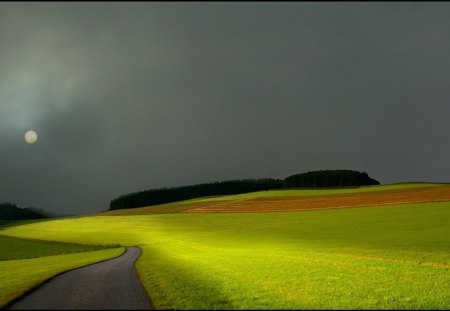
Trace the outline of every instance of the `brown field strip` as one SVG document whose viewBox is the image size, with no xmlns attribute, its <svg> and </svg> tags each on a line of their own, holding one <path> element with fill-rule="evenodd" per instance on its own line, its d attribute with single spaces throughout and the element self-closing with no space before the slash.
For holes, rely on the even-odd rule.
<svg viewBox="0 0 450 311">
<path fill-rule="evenodd" d="M 183 211 L 186 212 L 260 212 L 293 211 L 305 211 L 329 209 L 360 207 L 365 207 L 381 205 L 390 205 L 412 203 L 435 202 L 450 201 L 450 186 L 446 186 L 393 190 L 379 191 L 360 193 L 317 196 L 299 197 L 284 197 L 282 201 L 278 198 L 253 199 L 228 201 L 199 206 Z"/>
</svg>

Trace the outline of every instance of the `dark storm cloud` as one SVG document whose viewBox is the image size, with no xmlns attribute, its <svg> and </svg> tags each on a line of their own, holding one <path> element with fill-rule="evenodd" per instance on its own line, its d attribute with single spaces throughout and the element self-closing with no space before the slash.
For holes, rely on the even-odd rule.
<svg viewBox="0 0 450 311">
<path fill-rule="evenodd" d="M 447 159 L 450 149 L 446 139 L 450 133 L 449 113 L 450 49 L 450 4 L 444 3 L 113 3 L 0 3 L 0 128 L 2 175 L 0 201 L 12 201 L 25 206 L 32 205 L 58 212 L 83 213 L 104 210 L 111 199 L 121 194 L 150 188 L 247 177 L 282 177 L 307 170 L 345 168 L 365 171 L 384 183 L 416 180 L 449 182 L 450 172 Z M 23 135 L 31 127 L 39 133 L 39 141 L 33 145 L 24 144 Z"/>
</svg>

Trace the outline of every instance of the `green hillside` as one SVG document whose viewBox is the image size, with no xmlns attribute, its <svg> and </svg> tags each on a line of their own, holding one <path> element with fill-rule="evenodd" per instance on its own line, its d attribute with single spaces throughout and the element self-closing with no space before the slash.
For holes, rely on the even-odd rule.
<svg viewBox="0 0 450 311">
<path fill-rule="evenodd" d="M 403 309 L 450 309 L 450 202 L 408 204 L 349 209 L 324 210 L 316 212 L 238 213 L 176 213 L 122 216 L 94 216 L 38 222 L 1 229 L 3 235 L 80 243 L 138 245 L 143 249 L 143 255 L 137 262 L 138 271 L 153 302 L 157 309 Z M 406 185 L 394 185 L 390 187 L 403 187 Z"/>
</svg>

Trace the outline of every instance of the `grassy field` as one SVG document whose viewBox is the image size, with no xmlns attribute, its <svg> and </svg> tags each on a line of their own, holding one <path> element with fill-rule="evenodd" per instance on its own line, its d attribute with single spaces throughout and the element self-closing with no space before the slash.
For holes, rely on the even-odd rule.
<svg viewBox="0 0 450 311">
<path fill-rule="evenodd" d="M 360 208 L 323 210 L 315 212 L 239 213 L 175 213 L 142 215 L 120 216 L 95 216 L 36 222 L 24 225 L 0 228 L 0 235 L 91 244 L 119 243 L 123 245 L 140 245 L 144 255 L 136 262 L 139 273 L 156 309 L 404 309 L 450 309 L 450 202 L 428 203 L 395 205 Z"/>
</svg>

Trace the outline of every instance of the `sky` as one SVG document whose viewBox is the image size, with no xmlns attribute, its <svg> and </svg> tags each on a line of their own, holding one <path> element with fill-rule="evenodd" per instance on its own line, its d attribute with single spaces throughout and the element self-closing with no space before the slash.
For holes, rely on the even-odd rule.
<svg viewBox="0 0 450 311">
<path fill-rule="evenodd" d="M 351 169 L 365 172 L 382 183 L 413 181 L 450 182 L 450 2 L 370 3 L 283 2 L 237 3 L 167 3 L 137 2 L 25 3 L 1 2 L 0 7 L 0 163 L 1 167 L 0 202 L 13 202 L 22 207 L 33 206 L 57 213 L 84 214 L 107 210 L 111 200 L 120 195 L 148 189 L 245 178 L 284 178 L 293 174 L 322 169 Z M 38 133 L 37 143 L 27 145 L 23 136 L 30 128 Z"/>
</svg>

